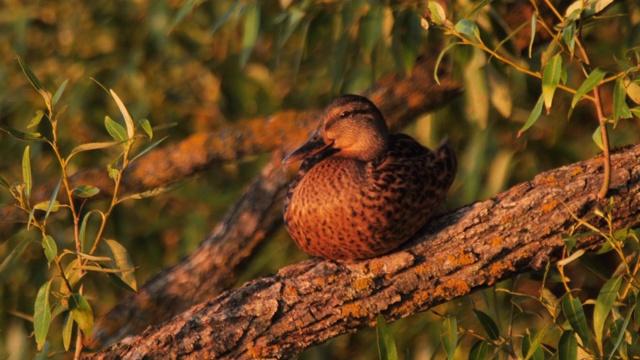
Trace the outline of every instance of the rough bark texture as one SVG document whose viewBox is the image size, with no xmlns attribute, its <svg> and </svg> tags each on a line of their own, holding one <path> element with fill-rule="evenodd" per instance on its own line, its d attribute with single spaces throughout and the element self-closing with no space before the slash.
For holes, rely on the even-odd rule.
<svg viewBox="0 0 640 360">
<path fill-rule="evenodd" d="M 381 312 L 387 320 L 402 318 L 489 285 L 514 274 L 541 267 L 544 263 L 558 259 L 564 246 L 561 236 L 577 225 L 572 213 L 602 227 L 603 223 L 593 216 L 593 210 L 607 206 L 608 200 L 597 200 L 596 194 L 601 183 L 602 157 L 593 159 L 540 174 L 532 181 L 518 185 L 485 201 L 466 206 L 436 219 L 403 248 L 389 255 L 361 262 L 337 263 L 314 259 L 284 268 L 274 275 L 253 281 L 236 290 L 226 292 L 212 300 L 196 306 L 160 326 L 149 328 L 142 334 L 88 357 L 100 359 L 177 358 L 287 358 L 297 354 L 309 346 L 323 342 L 332 337 L 374 324 L 376 315 Z M 612 183 L 609 195 L 615 199 L 612 212 L 613 223 L 616 228 L 638 226 L 640 219 L 640 144 L 620 151 L 612 156 Z M 591 249 L 599 245 L 604 239 L 593 236 L 580 239 L 577 247 Z"/>
<path fill-rule="evenodd" d="M 280 164 L 281 155 L 277 150 L 273 160 L 246 190 L 244 194 L 229 211 L 223 221 L 192 255 L 155 276 L 139 289 L 138 293 L 126 297 L 97 323 L 91 346 L 97 348 L 128 335 L 137 334 L 147 327 L 167 320 L 196 304 L 216 296 L 231 287 L 259 244 L 281 225 L 281 200 L 293 174 Z M 277 114 L 270 118 L 249 121 L 245 128 L 228 129 L 216 135 L 210 134 L 197 145 L 191 143 L 200 136 L 193 136 L 179 144 L 149 154 L 127 177 L 128 184 L 139 191 L 165 185 L 172 180 L 158 176 L 144 176 L 153 173 L 163 174 L 176 172 L 178 178 L 183 178 L 203 167 L 216 163 L 237 160 L 243 156 L 273 149 L 277 146 L 292 147 L 300 145 L 318 124 L 317 111 L 310 111 L 303 114 L 291 112 Z M 393 74 L 384 78 L 365 94 L 375 102 L 384 114 L 392 130 L 399 129 L 422 113 L 447 104 L 460 93 L 459 84 L 451 80 L 445 70 L 440 71 L 441 87 L 433 79 L 434 61 L 420 58 L 410 77 L 406 78 Z M 287 144 L 281 144 L 282 139 L 286 139 Z"/>
</svg>

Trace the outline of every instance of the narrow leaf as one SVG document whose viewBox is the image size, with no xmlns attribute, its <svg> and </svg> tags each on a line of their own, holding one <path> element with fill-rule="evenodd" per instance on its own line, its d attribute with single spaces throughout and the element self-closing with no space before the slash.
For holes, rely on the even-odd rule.
<svg viewBox="0 0 640 360">
<path fill-rule="evenodd" d="M 68 79 L 66 79 L 57 90 L 54 95 L 52 101 L 52 105 L 54 106 L 56 105 L 64 90 L 65 89 L 68 82 Z"/>
<path fill-rule="evenodd" d="M 521 129 L 518 132 L 517 137 L 519 137 L 529 128 L 537 121 L 541 114 L 544 101 L 544 99 L 543 95 L 541 95 L 538 100 L 528 119 Z"/>
<path fill-rule="evenodd" d="M 575 332 L 571 330 L 567 330 L 562 333 L 558 346 L 558 360 L 577 360 L 578 355 L 577 353 L 578 347 L 577 340 L 575 336 Z"/>
<path fill-rule="evenodd" d="M 93 150 L 108 148 L 119 144 L 119 142 L 92 142 L 94 143 L 90 143 L 82 144 L 74 148 L 69 155 L 67 162 L 72 157 L 81 152 Z"/>
<path fill-rule="evenodd" d="M 71 312 L 73 318 L 80 328 L 83 331 L 87 338 L 91 338 L 92 333 L 93 329 L 93 323 L 94 321 L 92 309 L 87 301 L 82 295 L 78 293 L 73 293 L 69 299 L 69 308 Z"/>
<path fill-rule="evenodd" d="M 534 42 L 536 32 L 537 20 L 537 15 L 534 13 L 531 19 L 531 35 L 528 50 L 528 56 L 531 60 L 532 54 L 532 50 Z"/>
<path fill-rule="evenodd" d="M 34 307 L 34 321 L 35 337 L 38 350 L 42 349 L 47 336 L 51 320 L 51 312 L 49 300 L 51 281 L 48 281 L 41 286 L 37 294 Z"/>
<path fill-rule="evenodd" d="M 441 84 L 440 83 L 438 75 L 439 65 L 442 60 L 448 51 L 458 44 L 459 43 L 453 42 L 452 42 L 443 49 L 438 56 L 434 69 L 434 79 L 439 86 Z"/>
<path fill-rule="evenodd" d="M 98 194 L 100 191 L 98 188 L 90 185 L 82 185 L 75 187 L 72 191 L 73 195 L 79 197 L 85 198 L 89 198 L 94 196 Z"/>
<path fill-rule="evenodd" d="M 5 189 L 10 190 L 11 188 L 11 187 L 7 181 L 3 178 L 0 175 L 0 186 L 4 187 Z"/>
<path fill-rule="evenodd" d="M 151 144 L 146 148 L 135 156 L 135 157 L 130 160 L 130 162 L 132 162 L 139 158 L 157 146 L 162 142 L 170 136 L 166 136 L 162 138 Z"/>
<path fill-rule="evenodd" d="M 485 313 L 479 310 L 474 309 L 473 311 L 480 322 L 483 328 L 491 340 L 498 340 L 500 337 L 498 327 L 491 317 Z"/>
<path fill-rule="evenodd" d="M 61 177 L 56 185 L 53 190 L 51 198 L 48 205 L 44 219 L 45 221 L 49 216 L 49 214 L 53 211 L 57 211 L 59 207 L 59 203 L 56 199 L 62 182 L 62 177 Z"/>
<path fill-rule="evenodd" d="M 457 345 L 458 338 L 457 327 L 457 317 L 453 315 L 449 315 L 443 320 L 441 340 L 444 348 L 447 354 L 447 359 L 454 359 L 454 355 Z"/>
<path fill-rule="evenodd" d="M 592 135 L 592 139 L 596 145 L 600 148 L 600 150 L 604 151 L 604 146 L 602 140 L 602 126 L 606 126 L 606 124 L 604 124 L 602 125 L 597 127 L 596 129 Z"/>
<path fill-rule="evenodd" d="M 258 3 L 251 3 L 245 8 L 244 27 L 242 42 L 242 51 L 240 57 L 240 66 L 244 68 L 254 47 L 258 36 L 260 24 L 260 8 Z"/>
<path fill-rule="evenodd" d="M 638 303 L 634 303 L 628 310 L 628 312 L 624 319 L 624 321 L 616 338 L 613 342 L 613 347 L 608 357 L 610 360 L 616 353 L 621 344 L 629 324 L 631 318 Z"/>
<path fill-rule="evenodd" d="M 22 163 L 22 167 L 23 181 L 25 185 L 23 192 L 26 199 L 30 198 L 32 186 L 32 177 L 30 161 L 30 146 L 26 146 L 23 154 Z"/>
<path fill-rule="evenodd" d="M 547 113 L 549 112 L 552 104 L 554 94 L 557 87 L 560 81 L 562 70 L 562 58 L 560 54 L 557 54 L 552 57 L 544 68 L 543 72 L 542 85 L 542 92 Z"/>
<path fill-rule="evenodd" d="M 134 268 L 132 262 L 126 249 L 121 244 L 114 240 L 107 239 L 106 242 L 114 256 L 116 268 L 122 271 L 120 275 L 121 279 L 133 289 L 137 291 L 137 284 L 134 273 Z"/>
<path fill-rule="evenodd" d="M 622 277 L 618 276 L 614 276 L 607 281 L 603 286 L 596 300 L 593 317 L 593 323 L 596 340 L 599 347 L 602 343 L 604 326 L 606 320 L 610 312 L 617 295 L 619 289 L 622 282 Z"/>
<path fill-rule="evenodd" d="M 582 340 L 582 344 L 586 347 L 588 344 L 588 329 L 586 319 L 582 305 L 579 299 L 574 298 L 569 294 L 563 298 L 562 303 L 562 308 L 564 313 L 572 328 L 579 336 Z"/>
<path fill-rule="evenodd" d="M 49 212 L 57 212 L 59 209 L 60 204 L 57 200 L 52 202 L 48 200 L 47 200 L 34 205 L 34 209 L 44 211 L 49 210 Z"/>
<path fill-rule="evenodd" d="M 569 49 L 570 53 L 570 57 L 573 58 L 575 47 L 575 38 L 576 25 L 575 21 L 572 21 L 572 22 L 562 30 L 563 40 Z"/>
<path fill-rule="evenodd" d="M 383 5 L 374 5 L 365 16 L 362 17 L 360 21 L 359 31 L 359 35 L 362 48 L 366 56 L 369 57 L 377 44 L 382 34 L 383 9 Z"/>
<path fill-rule="evenodd" d="M 43 240 L 42 242 L 42 246 L 49 265 L 53 261 L 54 261 L 58 254 L 57 246 L 55 240 L 50 235 L 46 235 Z"/>
<path fill-rule="evenodd" d="M 108 115 L 105 118 L 105 127 L 108 132 L 112 137 L 115 140 L 120 143 L 124 143 L 127 139 L 127 135 L 126 131 L 123 126 L 118 123 L 112 119 Z"/>
<path fill-rule="evenodd" d="M 615 85 L 613 99 L 613 110 L 614 126 L 617 125 L 618 119 L 626 119 L 632 117 L 632 115 L 628 106 L 626 103 L 626 89 L 622 78 L 618 78 Z"/>
<path fill-rule="evenodd" d="M 110 93 L 114 99 L 117 105 L 123 116 L 125 123 L 127 131 L 127 139 L 130 139 L 134 137 L 134 123 L 132 118 L 125 106 L 121 100 L 115 92 L 110 88 Z"/>
<path fill-rule="evenodd" d="M 378 350 L 379 352 L 379 358 L 382 360 L 397 360 L 398 357 L 395 343 L 393 338 L 391 334 L 386 325 L 384 317 L 378 313 L 376 330 Z"/>
<path fill-rule="evenodd" d="M 35 115 L 31 120 L 28 126 L 26 127 L 29 129 L 36 127 L 40 124 L 41 121 L 44 116 L 44 112 L 41 110 L 37 110 Z"/>
<path fill-rule="evenodd" d="M 7 272 L 17 260 L 24 250 L 32 241 L 27 238 L 25 238 L 13 248 L 9 254 L 2 262 L 0 265 L 0 278 L 4 277 L 5 272 Z"/>
<path fill-rule="evenodd" d="M 584 95 L 592 90 L 605 78 L 606 72 L 599 68 L 596 68 L 591 72 L 587 78 L 581 85 L 578 89 L 572 100 L 571 104 L 571 108 L 574 108 L 577 103 L 581 100 Z"/>
<path fill-rule="evenodd" d="M 62 334 L 65 351 L 68 351 L 70 347 L 72 336 L 73 325 L 74 323 L 73 318 L 70 312 L 69 312 L 65 318 Z"/>
<path fill-rule="evenodd" d="M 234 1 L 233 3 L 225 13 L 219 19 L 214 22 L 210 29 L 210 33 L 211 35 L 217 31 L 217 29 L 227 22 L 228 19 L 235 13 L 237 8 L 241 5 L 241 1 Z"/>
<path fill-rule="evenodd" d="M 42 135 L 41 134 L 36 132 L 32 133 L 27 133 L 16 130 L 15 129 L 7 128 L 0 126 L 0 130 L 5 132 L 12 136 L 12 137 L 25 141 L 32 141 L 34 140 L 39 141 L 43 141 Z"/>
<path fill-rule="evenodd" d="M 523 339 L 522 349 L 525 360 L 531 359 L 538 360 L 544 360 L 544 351 L 540 346 L 543 339 L 546 333 L 546 327 L 541 330 L 534 336 L 529 332 L 526 333 Z"/>
<path fill-rule="evenodd" d="M 480 340 L 473 345 L 469 354 L 469 360 L 483 360 L 487 359 L 488 345 L 486 341 Z"/>
<path fill-rule="evenodd" d="M 32 85 L 36 90 L 40 90 L 44 89 L 44 87 L 37 77 L 19 55 L 18 54 L 17 59 L 21 68 L 23 72 L 27 77 Z"/>
<path fill-rule="evenodd" d="M 139 124 L 145 133 L 148 135 L 149 139 L 152 139 L 153 137 L 153 130 L 150 123 L 148 119 L 143 119 L 139 121 Z"/>
</svg>

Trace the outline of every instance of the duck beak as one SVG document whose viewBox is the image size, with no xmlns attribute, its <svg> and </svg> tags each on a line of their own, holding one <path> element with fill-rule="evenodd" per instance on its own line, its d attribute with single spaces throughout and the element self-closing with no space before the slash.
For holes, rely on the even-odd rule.
<svg viewBox="0 0 640 360">
<path fill-rule="evenodd" d="M 282 162 L 284 164 L 288 164 L 296 161 L 303 160 L 314 155 L 331 146 L 333 143 L 326 143 L 321 135 L 317 129 L 311 136 L 307 142 L 297 149 L 285 157 Z"/>
</svg>

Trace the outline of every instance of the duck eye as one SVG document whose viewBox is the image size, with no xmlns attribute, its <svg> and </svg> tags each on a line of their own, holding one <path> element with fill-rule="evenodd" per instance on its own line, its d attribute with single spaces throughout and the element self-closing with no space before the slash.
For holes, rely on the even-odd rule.
<svg viewBox="0 0 640 360">
<path fill-rule="evenodd" d="M 313 141 L 317 141 L 319 140 L 319 136 L 317 134 L 313 136 L 311 140 Z"/>
<path fill-rule="evenodd" d="M 344 119 L 345 118 L 349 117 L 351 114 L 351 112 L 349 111 L 345 111 L 341 113 L 340 117 Z"/>
</svg>

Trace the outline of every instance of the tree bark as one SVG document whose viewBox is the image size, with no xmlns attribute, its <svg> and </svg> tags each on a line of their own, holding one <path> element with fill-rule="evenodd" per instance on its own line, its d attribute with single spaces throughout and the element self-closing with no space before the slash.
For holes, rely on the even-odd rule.
<svg viewBox="0 0 640 360">
<path fill-rule="evenodd" d="M 314 259 L 281 269 L 277 274 L 249 282 L 238 289 L 226 292 L 214 299 L 196 306 L 160 326 L 148 328 L 140 335 L 114 345 L 100 353 L 86 356 L 95 359 L 179 358 L 288 358 L 315 344 L 321 343 L 337 335 L 374 325 L 377 314 L 382 313 L 387 321 L 403 318 L 492 284 L 515 274 L 538 268 L 561 257 L 565 245 L 561 235 L 580 228 L 574 216 L 580 217 L 603 229 L 607 224 L 593 213 L 595 209 L 606 209 L 610 200 L 598 200 L 596 196 L 602 180 L 602 156 L 543 173 L 487 200 L 469 205 L 435 219 L 402 248 L 388 255 L 364 261 L 339 263 Z M 638 226 L 640 218 L 640 144 L 620 150 L 612 156 L 612 183 L 609 194 L 614 204 L 611 209 L 612 223 L 615 229 Z M 604 241 L 596 235 L 578 239 L 577 248 L 594 249 Z"/>
</svg>

